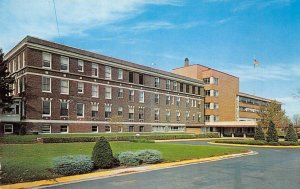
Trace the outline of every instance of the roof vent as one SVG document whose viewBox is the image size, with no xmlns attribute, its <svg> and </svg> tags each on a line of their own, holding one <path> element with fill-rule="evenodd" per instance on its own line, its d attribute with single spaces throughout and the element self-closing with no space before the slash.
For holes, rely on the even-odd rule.
<svg viewBox="0 0 300 189">
<path fill-rule="evenodd" d="M 190 66 L 189 65 L 189 59 L 187 58 L 185 58 L 184 63 L 184 67 Z"/>
</svg>

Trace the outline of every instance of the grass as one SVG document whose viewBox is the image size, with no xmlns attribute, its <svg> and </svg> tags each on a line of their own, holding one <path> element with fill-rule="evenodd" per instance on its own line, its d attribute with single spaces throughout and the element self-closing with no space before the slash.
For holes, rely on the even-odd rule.
<svg viewBox="0 0 300 189">
<path fill-rule="evenodd" d="M 86 155 L 91 155 L 93 147 L 95 143 L 65 143 L 63 144 L 13 144 L 0 146 L 2 169 L 3 173 L 2 178 L 2 183 L 13 183 L 53 178 L 61 176 L 51 173 L 52 161 L 54 157 L 66 155 L 77 155 L 81 154 Z M 110 142 L 111 146 L 114 153 L 125 151 L 134 151 L 144 149 L 152 149 L 159 150 L 163 155 L 164 161 L 167 162 L 198 158 L 208 157 L 248 151 L 240 148 L 221 147 L 213 146 L 204 146 L 163 143 L 141 143 L 119 142 Z"/>
</svg>

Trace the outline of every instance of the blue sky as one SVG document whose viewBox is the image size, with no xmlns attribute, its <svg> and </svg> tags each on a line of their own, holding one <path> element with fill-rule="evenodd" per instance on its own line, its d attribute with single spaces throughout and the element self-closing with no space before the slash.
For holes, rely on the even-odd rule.
<svg viewBox="0 0 300 189">
<path fill-rule="evenodd" d="M 82 1 L 78 0 L 70 1 L 64 0 L 56 1 L 57 15 L 60 35 L 57 30 L 52 0 L 39 1 L 35 0 L 0 0 L 0 22 L 1 26 L 0 45 L 6 52 L 27 35 L 31 35 L 80 48 L 154 67 L 168 71 L 174 68 L 182 66 L 184 58 L 189 57 L 191 64 L 202 64 L 240 77 L 240 91 L 268 98 L 276 99 L 282 102 L 286 111 L 289 116 L 300 112 L 300 100 L 293 97 L 300 88 L 300 1 L 296 0 L 170 0 L 107 0 L 96 1 L 92 0 Z M 252 62 L 254 57 L 260 61 L 258 68 L 254 71 Z"/>
</svg>

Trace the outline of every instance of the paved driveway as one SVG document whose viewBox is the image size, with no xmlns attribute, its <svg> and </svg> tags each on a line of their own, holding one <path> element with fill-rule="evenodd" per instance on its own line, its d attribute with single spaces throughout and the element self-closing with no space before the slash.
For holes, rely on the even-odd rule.
<svg viewBox="0 0 300 189">
<path fill-rule="evenodd" d="M 201 164 L 183 166 L 183 167 L 172 168 L 136 174 L 114 177 L 58 186 L 54 186 L 50 188 L 67 188 L 90 189 L 96 188 L 107 189 L 176 189 L 215 189 L 272 189 L 300 189 L 300 149 L 281 149 L 259 148 L 250 148 L 260 153 L 258 155 Z M 192 141 L 194 142 L 179 142 L 182 143 L 187 143 L 196 145 L 203 144 L 203 142 Z"/>
</svg>

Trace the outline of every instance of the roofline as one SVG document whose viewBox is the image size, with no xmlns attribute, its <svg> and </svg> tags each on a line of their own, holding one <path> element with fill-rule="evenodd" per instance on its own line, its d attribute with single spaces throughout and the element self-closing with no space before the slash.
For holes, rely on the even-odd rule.
<svg viewBox="0 0 300 189">
<path fill-rule="evenodd" d="M 173 70 L 181 69 L 185 67 L 196 66 L 201 66 L 207 68 L 207 70 L 211 70 L 215 71 L 228 75 L 232 77 L 234 77 L 238 79 L 240 78 L 236 76 L 235 76 L 219 70 L 205 66 L 201 64 L 191 64 L 193 65 L 184 66 L 172 69 Z"/>
<path fill-rule="evenodd" d="M 282 103 L 273 99 L 269 99 L 257 96 L 242 92 L 240 92 L 239 91 L 238 96 L 242 96 L 249 97 L 255 99 L 269 102 L 274 101 L 279 103 L 282 104 Z"/>
<path fill-rule="evenodd" d="M 111 62 L 124 65 L 126 66 L 130 66 L 138 69 L 142 69 L 154 72 L 160 74 L 165 75 L 170 77 L 174 77 L 182 80 L 186 80 L 190 82 L 193 82 L 198 85 L 204 85 L 203 81 L 184 76 L 170 72 L 154 68 L 140 64 L 135 63 L 128 61 L 112 57 L 89 51 L 74 47 L 61 44 L 31 36 L 27 36 L 21 41 L 6 54 L 4 58 L 6 60 L 10 58 L 17 50 L 27 44 L 35 44 L 58 49 L 75 53 L 94 58 Z M 54 44 L 57 47 L 53 47 Z"/>
</svg>

